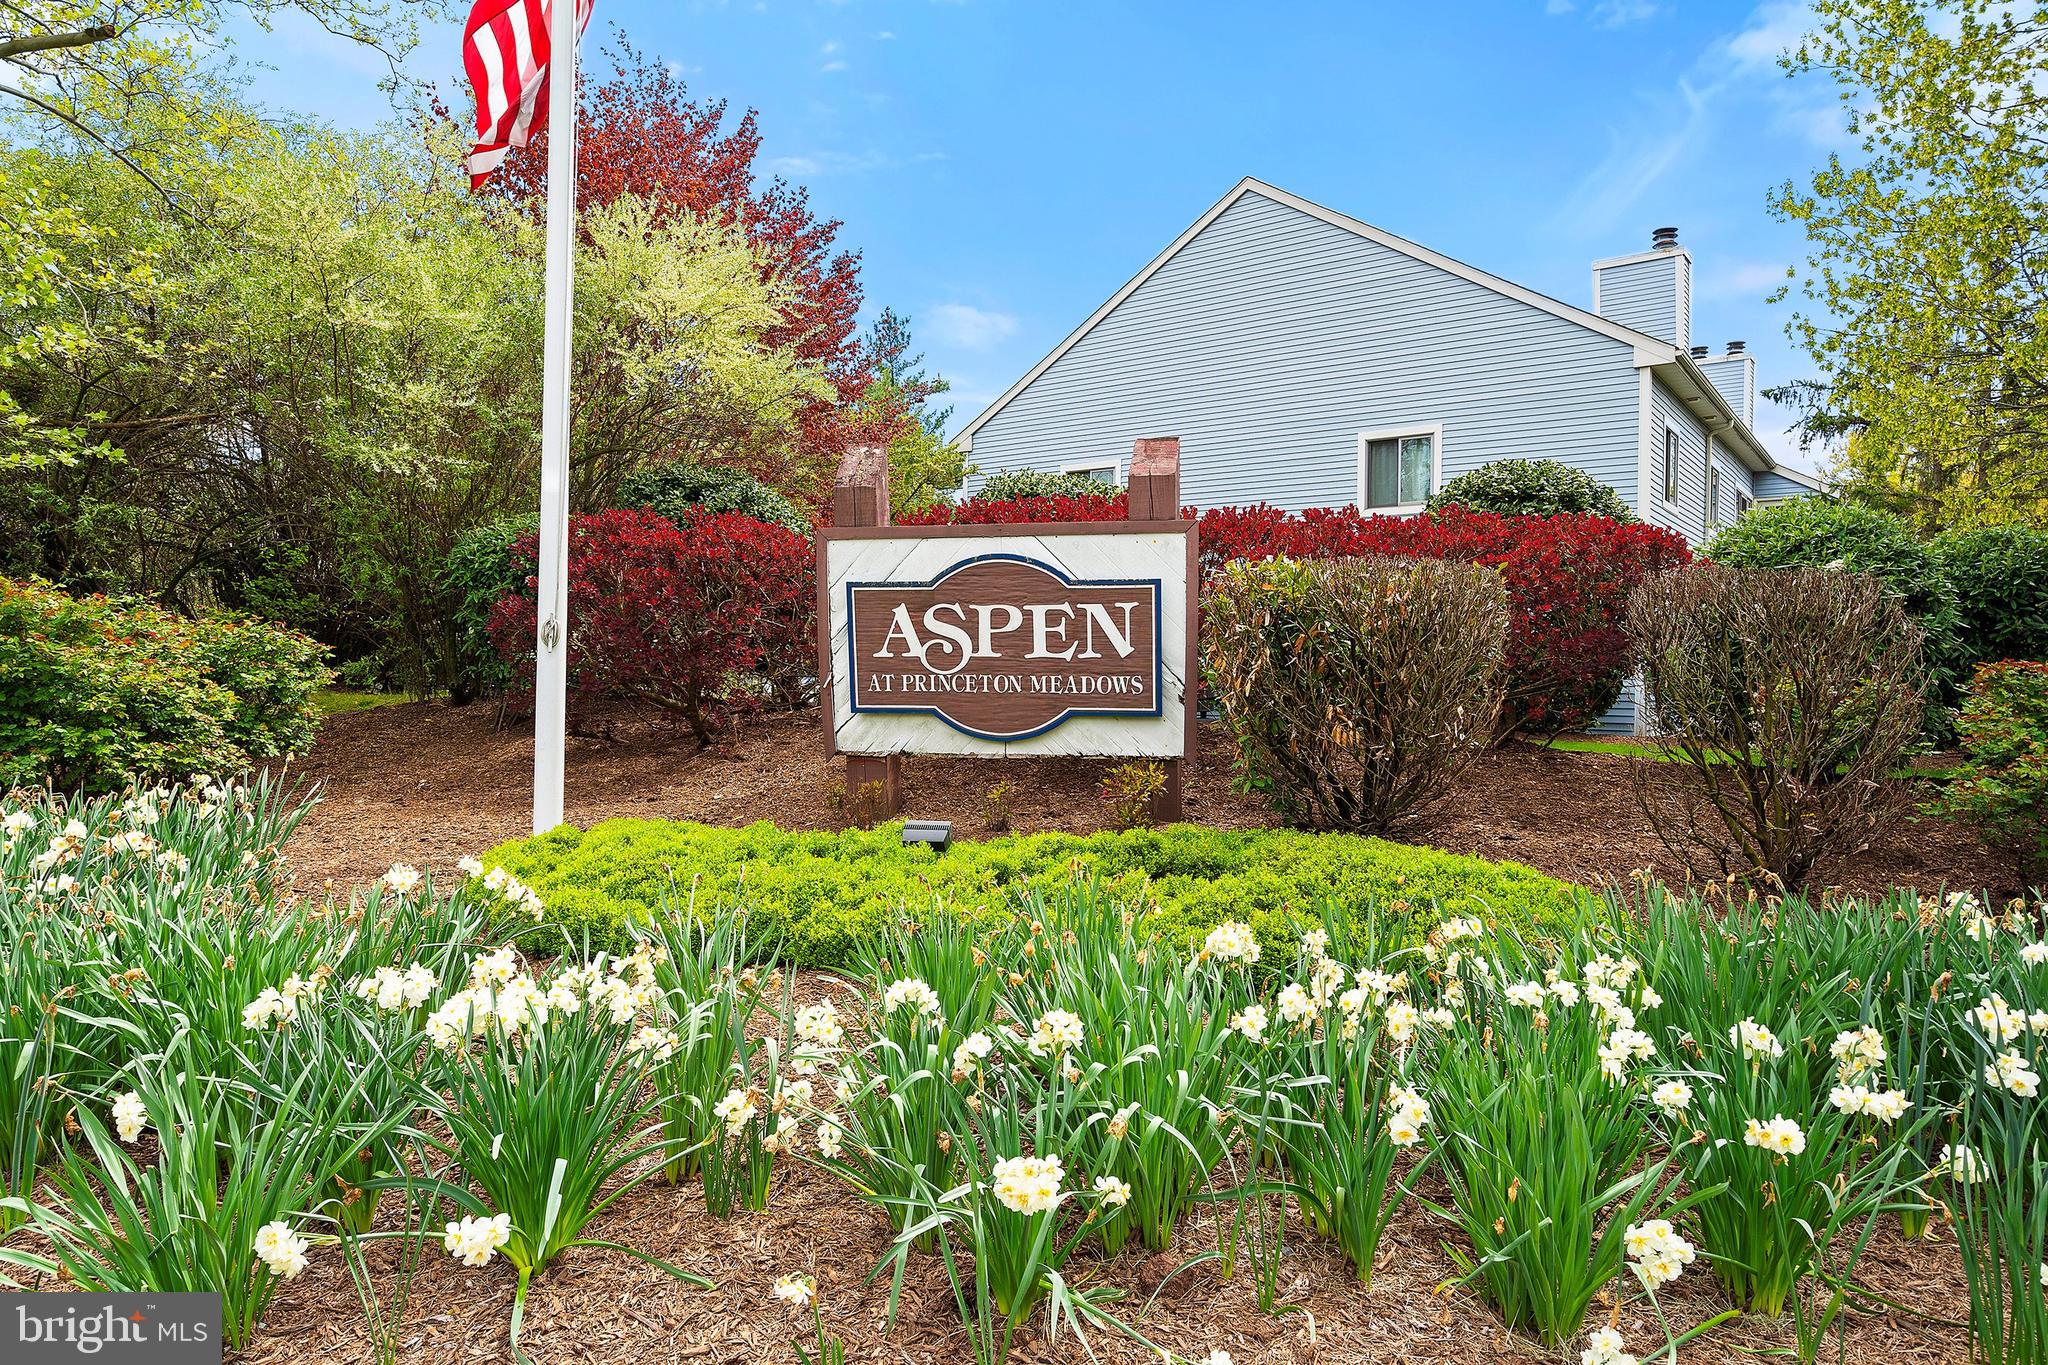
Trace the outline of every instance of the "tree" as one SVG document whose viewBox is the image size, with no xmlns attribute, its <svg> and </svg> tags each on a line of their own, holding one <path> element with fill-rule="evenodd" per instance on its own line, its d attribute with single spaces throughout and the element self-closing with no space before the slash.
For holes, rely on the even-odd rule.
<svg viewBox="0 0 2048 1365">
<path fill-rule="evenodd" d="M 945 427 L 954 409 L 933 407 L 930 400 L 950 390 L 946 379 L 923 372 L 923 354 L 911 354 L 910 320 L 886 307 L 865 336 L 865 350 L 876 374 L 859 405 L 874 427 L 900 426 L 900 431 L 888 443 L 892 508 L 910 512 L 931 506 L 942 496 L 958 489 L 971 471 L 965 453 L 945 438 Z"/>
<path fill-rule="evenodd" d="M 878 413 L 860 405 L 874 374 L 856 330 L 862 298 L 858 254 L 835 249 L 841 223 L 816 216 L 806 190 L 776 178 L 757 184 L 756 165 L 761 139 L 756 112 L 749 110 L 727 129 L 725 101 L 694 102 L 680 76 L 620 39 L 612 50 L 613 73 L 588 87 L 579 103 L 577 163 L 579 204 L 587 211 L 628 195 L 645 201 L 657 226 L 682 215 L 738 228 L 759 253 L 760 269 L 780 299 L 780 320 L 763 335 L 763 344 L 811 365 L 831 383 L 832 391 L 807 403 L 799 414 L 792 439 L 763 439 L 759 431 L 734 430 L 717 462 L 741 466 L 784 492 L 815 501 L 827 493 L 840 451 L 850 442 L 891 440 L 902 428 L 902 413 Z M 502 194 L 537 215 L 545 195 L 546 137 L 541 131 L 527 151 L 509 159 L 495 183 Z"/>
<path fill-rule="evenodd" d="M 1804 435 L 1843 446 L 1842 474 L 1849 493 L 1906 513 L 1924 527 L 2038 520 L 2048 513 L 2048 310 L 2048 132 L 2048 4 L 2041 0 L 1815 0 L 1818 30 L 1781 59 L 1789 73 L 1823 73 L 1834 81 L 1862 154 L 1850 162 L 1833 155 L 1804 187 L 1786 182 L 1770 198 L 1774 213 L 1806 230 L 1810 250 L 1797 284 L 1803 304 L 1787 327 L 1823 373 L 1820 382 L 1779 393 L 1804 408 Z"/>
</svg>

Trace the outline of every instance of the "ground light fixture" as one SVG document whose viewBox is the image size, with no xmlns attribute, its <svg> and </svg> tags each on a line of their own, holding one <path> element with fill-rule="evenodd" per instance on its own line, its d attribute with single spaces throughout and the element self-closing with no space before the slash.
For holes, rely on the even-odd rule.
<svg viewBox="0 0 2048 1365">
<path fill-rule="evenodd" d="M 906 820 L 902 828 L 901 841 L 904 846 L 919 844 L 929 845 L 937 852 L 944 852 L 952 843 L 953 831 L 951 822 L 944 820 Z"/>
</svg>

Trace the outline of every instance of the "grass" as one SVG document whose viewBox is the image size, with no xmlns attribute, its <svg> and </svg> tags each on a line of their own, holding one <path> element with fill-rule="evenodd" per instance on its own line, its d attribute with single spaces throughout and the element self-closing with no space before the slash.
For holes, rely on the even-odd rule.
<svg viewBox="0 0 2048 1365">
<path fill-rule="evenodd" d="M 326 716 L 368 710 L 383 706 L 397 704 L 412 700 L 406 694 L 343 690 L 339 689 L 323 689 L 314 694 L 314 703 L 321 715 Z"/>
</svg>

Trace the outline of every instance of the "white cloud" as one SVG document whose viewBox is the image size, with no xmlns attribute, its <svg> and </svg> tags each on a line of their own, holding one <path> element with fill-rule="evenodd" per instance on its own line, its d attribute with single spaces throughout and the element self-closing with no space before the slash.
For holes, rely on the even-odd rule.
<svg viewBox="0 0 2048 1365">
<path fill-rule="evenodd" d="M 927 308 L 918 318 L 920 330 L 934 342 L 967 350 L 986 350 L 1009 338 L 1017 331 L 1018 321 L 1014 315 L 998 311 L 986 310 L 962 303 L 943 303 Z"/>
<path fill-rule="evenodd" d="M 809 177 L 856 174 L 895 168 L 903 163 L 893 155 L 876 149 L 860 152 L 823 150 L 770 157 L 762 161 L 763 168 L 771 174 L 788 177 Z"/>
<path fill-rule="evenodd" d="M 1701 271 L 1695 281 L 1695 296 L 1702 300 L 1760 299 L 1786 281 L 1786 268 L 1781 264 L 1762 262 L 1729 262 Z"/>
<path fill-rule="evenodd" d="M 1574 0 L 1547 0 L 1545 12 L 1550 15 L 1560 15 L 1572 12 L 1576 9 Z"/>
<path fill-rule="evenodd" d="M 1654 0 L 1599 0 L 1589 12 L 1589 21 L 1601 27 L 1614 28 L 1648 20 L 1661 13 L 1661 5 Z"/>
<path fill-rule="evenodd" d="M 1618 134 L 1609 152 L 1566 197 L 1554 216 L 1555 221 L 1595 232 L 1609 232 L 1650 188 L 1702 142 L 1708 127 L 1708 109 L 1714 90 L 1696 90 L 1689 80 L 1681 79 L 1676 92 L 1685 116 L 1674 123 L 1666 109 L 1658 123 L 1664 130 L 1646 140 L 1639 136 Z"/>
<path fill-rule="evenodd" d="M 821 73 L 834 73 L 849 70 L 849 65 L 845 60 L 835 60 L 825 62 L 820 68 Z"/>
<path fill-rule="evenodd" d="M 1738 69 L 1751 72 L 1775 73 L 1780 54 L 1795 47 L 1814 26 L 1814 18 L 1806 0 L 1774 0 L 1761 6 L 1750 15 L 1743 28 L 1726 41 L 1724 48 L 1727 57 Z"/>
</svg>

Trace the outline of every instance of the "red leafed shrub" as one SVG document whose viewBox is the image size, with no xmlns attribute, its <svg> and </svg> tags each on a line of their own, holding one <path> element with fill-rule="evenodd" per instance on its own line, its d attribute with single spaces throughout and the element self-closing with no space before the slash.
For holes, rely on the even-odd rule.
<svg viewBox="0 0 2048 1365">
<path fill-rule="evenodd" d="M 1690 551 L 1681 537 L 1664 529 L 1588 515 L 1504 516 L 1452 506 L 1424 516 L 1366 516 L 1351 508 L 1315 509 L 1293 515 L 1263 505 L 1211 511 L 1201 517 L 1201 551 L 1206 577 L 1233 559 L 1259 559 L 1282 555 L 1299 559 L 1376 555 L 1462 560 L 1499 569 L 1512 610 L 1506 653 L 1507 692 L 1502 711 L 1502 732 L 1548 736 L 1589 725 L 1613 703 L 1627 675 L 1629 652 L 1622 622 L 1630 594 L 1649 574 L 1690 562 Z"/>
<path fill-rule="evenodd" d="M 970 524 L 981 525 L 1020 523 L 1116 521 L 1127 519 L 1128 495 L 1119 493 L 1073 497 L 1031 497 L 1002 500 L 968 499 L 958 503 L 940 503 L 893 518 L 898 525 Z"/>
<path fill-rule="evenodd" d="M 708 744 L 721 714 L 753 705 L 799 706 L 809 699 L 814 671 L 815 577 L 811 545 L 781 526 L 737 514 L 699 516 L 680 526 L 652 512 L 626 509 L 572 518 L 569 566 L 569 683 L 579 697 L 634 697 L 678 713 L 701 744 Z M 528 575 L 522 591 L 502 598 L 491 614 L 490 637 L 514 671 L 515 689 L 531 695 L 538 537 L 530 533 L 518 540 L 512 554 Z"/>
</svg>

